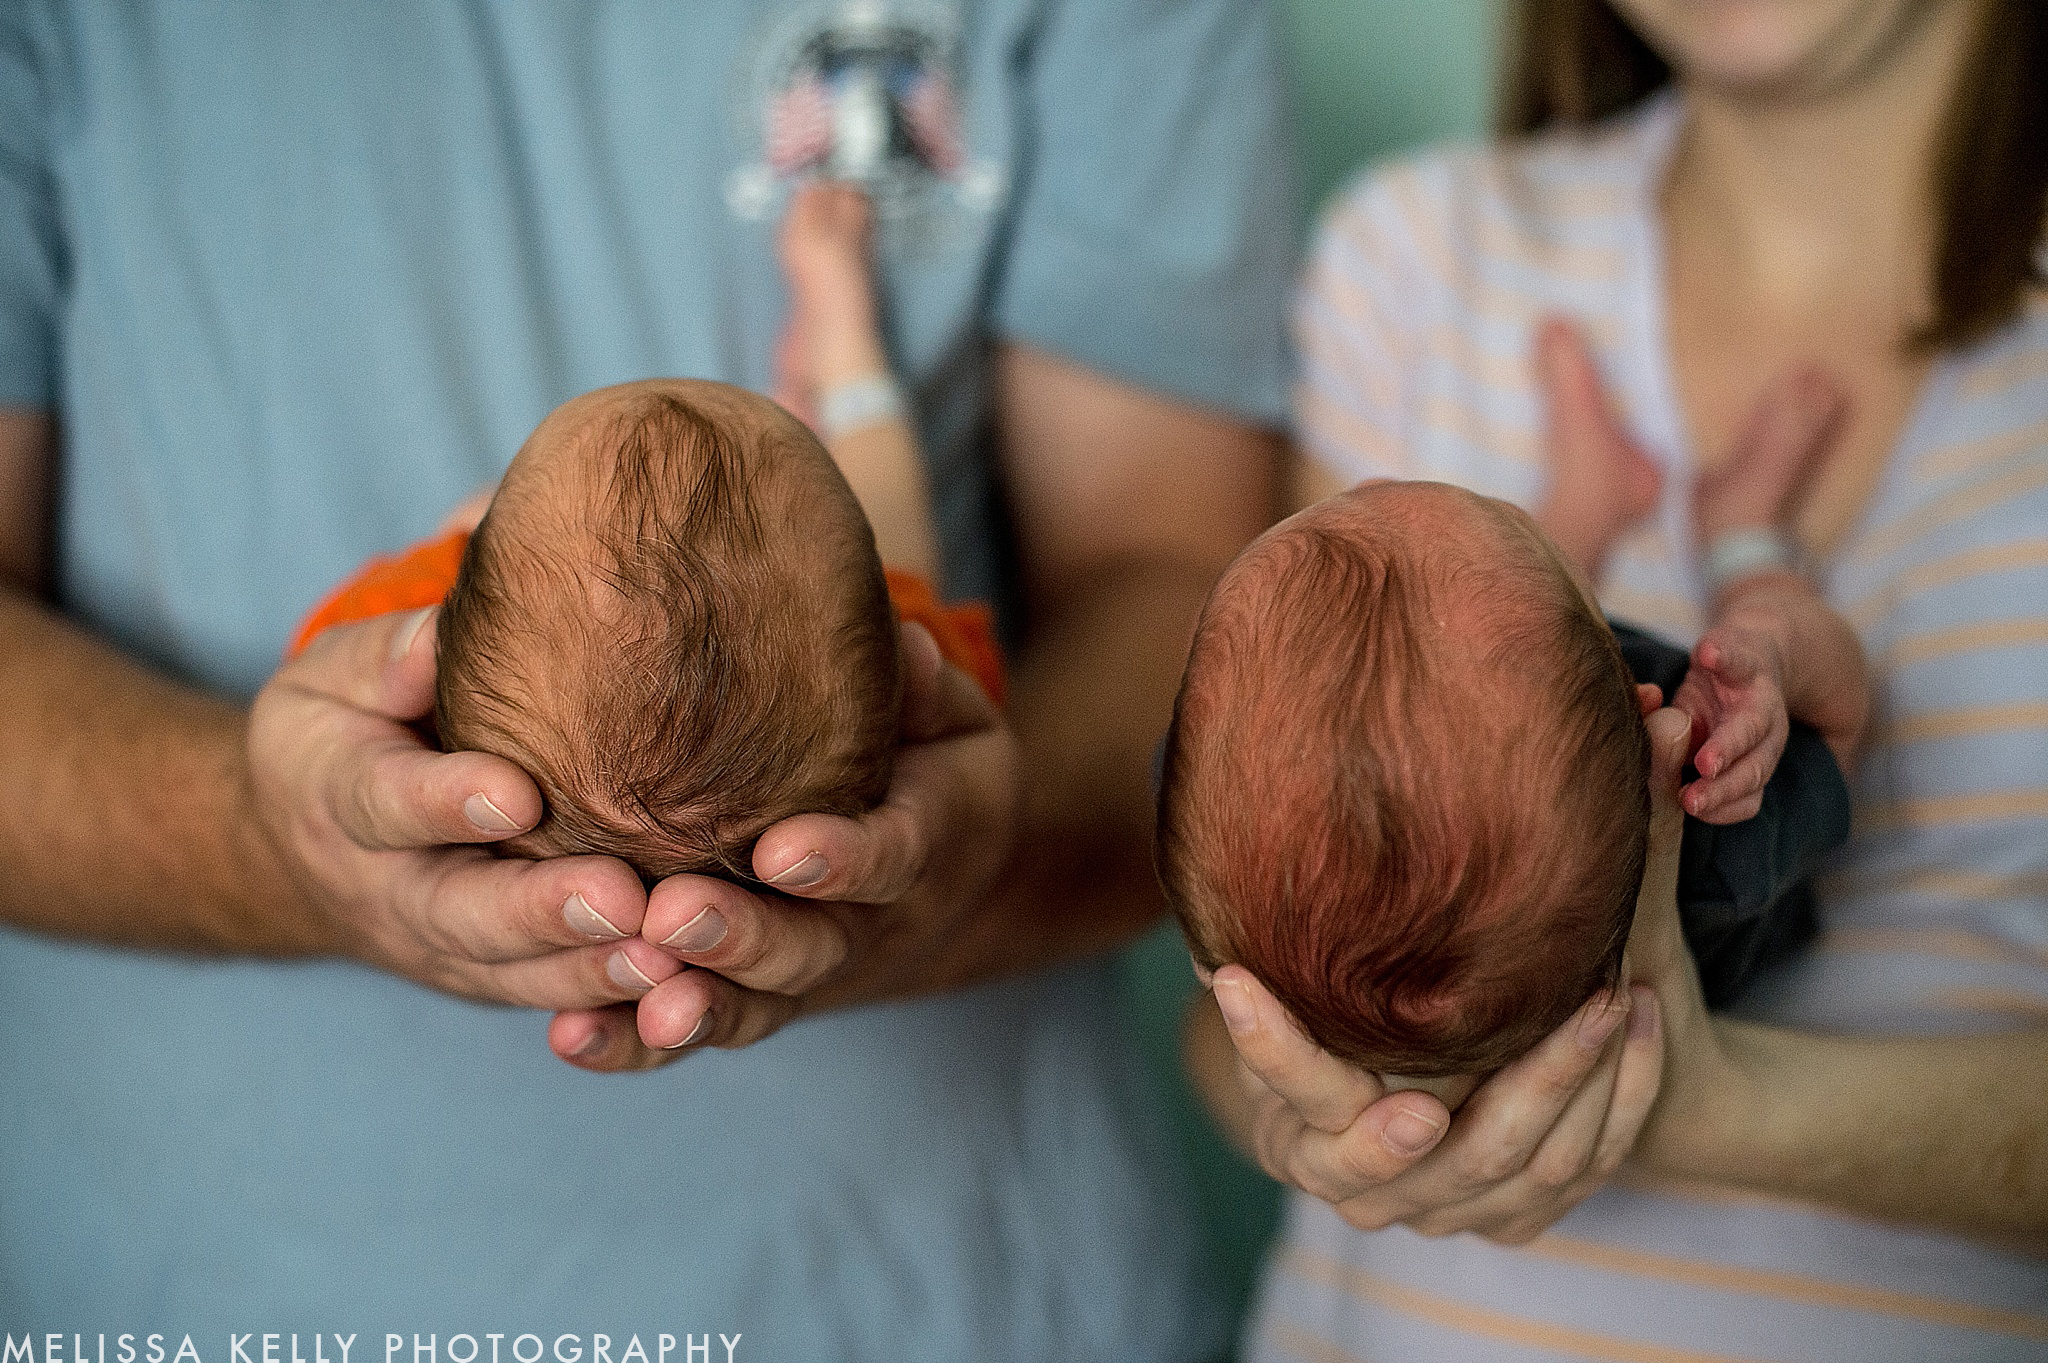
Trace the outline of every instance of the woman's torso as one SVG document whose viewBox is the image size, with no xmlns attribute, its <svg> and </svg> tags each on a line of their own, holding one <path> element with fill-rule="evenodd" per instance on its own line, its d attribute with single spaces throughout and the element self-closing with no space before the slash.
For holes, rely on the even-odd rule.
<svg viewBox="0 0 2048 1363">
<path fill-rule="evenodd" d="M 1936 364 L 1869 504 L 1821 571 L 1824 590 L 1857 627 L 1871 658 L 1878 715 L 1854 786 L 1855 831 L 1821 884 L 1824 934 L 1813 950 L 1760 982 L 1741 1010 L 1790 1025 L 1875 1033 L 1987 1030 L 2048 1023 L 2048 307 L 2037 297 L 2024 319 L 1980 347 Z M 1428 156 L 1374 177 L 1328 220 L 1299 306 L 1302 438 L 1317 458 L 1347 476 L 1441 477 L 1529 505 L 1542 487 L 1540 402 L 1526 361 L 1535 320 L 1558 311 L 1586 326 L 1629 423 L 1666 470 L 1666 497 L 1652 521 L 1618 547 L 1601 587 L 1609 611 L 1684 640 L 1703 626 L 1686 497 L 1692 460 L 1667 359 L 1654 195 L 1680 110 L 1667 99 L 1587 140 Z M 1624 1176 L 1527 1249 L 1348 1229 L 1325 1206 L 1297 1196 L 1252 1332 L 1256 1358 L 2027 1359 L 2048 1352 L 2048 1262 L 1723 1189 L 1648 1185 Z"/>
</svg>

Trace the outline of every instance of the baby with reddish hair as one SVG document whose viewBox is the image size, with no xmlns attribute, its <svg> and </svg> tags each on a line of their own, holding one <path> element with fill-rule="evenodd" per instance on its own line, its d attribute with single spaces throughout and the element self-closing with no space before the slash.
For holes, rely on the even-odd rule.
<svg viewBox="0 0 2048 1363">
<path fill-rule="evenodd" d="M 1532 1048 L 1598 989 L 1616 984 L 1645 862 L 1649 813 L 1644 708 L 1674 690 L 1697 723 L 1699 777 L 1684 803 L 1729 823 L 1721 829 L 1690 818 L 1679 897 L 1710 996 L 1728 997 L 1760 960 L 1798 936 L 1799 899 L 1782 891 L 1846 833 L 1846 794 L 1830 745 L 1846 759 L 1862 722 L 1860 655 L 1844 623 L 1786 573 L 1726 595 L 1723 619 L 1692 657 L 1602 619 L 1582 578 L 1529 517 L 1511 505 L 1439 483 L 1371 482 L 1312 507 L 1266 533 L 1224 575 L 1199 623 L 1165 752 L 1160 801 L 1160 875 L 1201 969 L 1239 962 L 1262 980 L 1326 1050 L 1386 1075 L 1479 1077 Z M 1782 762 L 1768 737 L 1786 709 L 1826 730 L 1792 726 Z M 1770 776 L 1752 802 L 1745 780 Z M 1731 884 L 1740 923 L 1725 920 Z"/>
</svg>

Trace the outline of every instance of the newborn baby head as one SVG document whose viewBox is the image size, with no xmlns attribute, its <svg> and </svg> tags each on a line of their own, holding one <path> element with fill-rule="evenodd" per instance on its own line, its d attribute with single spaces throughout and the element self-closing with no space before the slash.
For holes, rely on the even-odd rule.
<svg viewBox="0 0 2048 1363">
<path fill-rule="evenodd" d="M 805 427 L 772 403 L 732 386 L 661 379 L 605 389 L 576 398 L 550 414 L 519 451 L 471 542 L 439 623 L 437 725 L 445 746 L 498 753 L 532 773 L 547 801 L 542 822 L 507 847 L 531 857 L 594 852 L 621 857 L 650 879 L 685 871 L 746 872 L 750 843 L 773 821 L 800 812 L 856 813 L 880 799 L 889 778 L 899 698 L 897 633 L 868 523 L 830 458 Z"/>
<path fill-rule="evenodd" d="M 1262 980 L 1325 1049 L 1379 1072 L 1418 1076 L 1484 1074 L 1533 1047 L 1603 985 L 1615 983 L 1647 852 L 1647 745 L 1630 675 L 1607 626 L 1555 551 L 1519 509 L 1438 483 L 1369 483 L 1282 522 L 1242 554 L 1215 589 L 1198 626 L 1166 750 L 1160 802 L 1160 875 L 1199 965 L 1241 964 Z"/>
</svg>

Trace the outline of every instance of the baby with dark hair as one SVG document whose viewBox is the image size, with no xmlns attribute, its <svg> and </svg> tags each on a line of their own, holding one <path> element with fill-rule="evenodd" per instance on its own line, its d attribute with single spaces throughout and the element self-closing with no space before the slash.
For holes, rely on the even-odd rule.
<svg viewBox="0 0 2048 1363">
<path fill-rule="evenodd" d="M 331 625 L 393 610 L 439 604 L 435 725 L 442 746 L 501 754 L 533 775 L 546 800 L 541 823 L 502 848 L 531 857 L 597 852 L 622 858 L 649 880 L 688 870 L 745 874 L 748 847 L 769 824 L 799 812 L 857 813 L 881 799 L 890 774 L 900 694 L 897 613 L 869 523 L 830 456 L 805 426 L 768 399 L 720 383 L 666 378 L 620 385 L 575 397 L 545 418 L 515 457 L 477 523 L 368 566 L 308 617 L 294 651 Z M 947 621 L 905 610 L 945 638 Z"/>
<path fill-rule="evenodd" d="M 880 799 L 889 778 L 899 698 L 897 642 L 882 566 L 863 513 L 824 449 L 799 422 L 765 398 L 707 381 L 658 380 L 600 390 L 565 403 L 540 425 L 514 460 L 473 537 L 440 619 L 436 723 L 445 746 L 499 753 L 533 774 L 547 800 L 545 818 L 510 849 L 539 856 L 597 852 L 620 856 L 649 878 L 705 869 L 743 870 L 751 841 L 773 821 L 804 811 L 855 814 Z"/>
<path fill-rule="evenodd" d="M 1711 997 L 1725 1000 L 1763 959 L 1801 936 L 1801 896 L 1786 892 L 1847 829 L 1847 796 L 1828 743 L 1850 752 L 1863 708 L 1860 657 L 1851 634 L 1810 589 L 1786 579 L 1732 607 L 1742 618 L 1704 637 L 1694 657 L 1603 620 L 1576 571 L 1518 508 L 1441 483 L 1374 482 L 1326 501 L 1271 529 L 1230 567 L 1201 616 L 1164 756 L 1158 864 L 1199 968 L 1239 962 L 1261 979 L 1327 1050 L 1385 1075 L 1482 1076 L 1529 1050 L 1601 987 L 1616 985 L 1645 863 L 1649 816 L 1644 706 L 1673 691 L 1695 716 L 1700 766 L 1723 778 L 1763 760 L 1769 778 L 1757 817 L 1717 828 L 1689 817 L 1680 906 Z M 1783 761 L 1763 747 L 1774 704 L 1827 730 L 1792 725 Z M 1754 686 L 1762 650 L 1775 653 L 1783 688 Z M 1714 810 L 1713 779 L 1698 779 L 1688 805 Z"/>
<path fill-rule="evenodd" d="M 823 405 L 825 443 L 784 407 L 735 386 L 685 379 L 647 380 L 589 392 L 556 408 L 530 436 L 487 501 L 451 517 L 452 531 L 394 558 L 374 561 L 312 612 L 292 646 L 297 652 L 328 626 L 389 611 L 438 605 L 436 730 L 442 746 L 501 754 L 533 775 L 546 800 L 540 824 L 499 847 L 532 858 L 589 852 L 621 857 L 649 881 L 685 871 L 747 876 L 751 843 L 772 823 L 802 812 L 856 814 L 881 800 L 891 772 L 900 701 L 898 620 L 917 625 L 999 705 L 1005 681 L 990 610 L 976 603 L 940 604 L 936 540 L 909 411 L 887 375 L 869 266 L 866 200 L 844 187 L 814 184 L 795 196 L 782 242 L 793 304 L 783 369 L 799 405 Z"/>
</svg>

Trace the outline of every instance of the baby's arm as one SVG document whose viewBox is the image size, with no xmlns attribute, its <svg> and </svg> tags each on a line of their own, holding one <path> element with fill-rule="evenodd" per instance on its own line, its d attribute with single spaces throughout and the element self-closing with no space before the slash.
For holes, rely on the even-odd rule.
<svg viewBox="0 0 2048 1363">
<path fill-rule="evenodd" d="M 790 291 L 791 315 L 779 352 L 784 403 L 816 428 L 870 520 L 883 563 L 936 579 L 939 560 L 928 485 L 916 437 L 888 365 L 870 267 L 871 208 L 864 194 L 847 186 L 812 181 L 793 195 L 781 232 L 779 251 Z"/>
<path fill-rule="evenodd" d="M 1693 718 L 1694 764 L 1701 776 L 1681 792 L 1685 810 L 1708 823 L 1732 823 L 1753 817 L 1785 745 L 1790 719 L 1817 729 L 1846 773 L 1867 718 L 1870 689 L 1859 642 L 1846 621 L 1826 605 L 1811 582 L 1795 571 L 1794 515 L 1846 412 L 1847 400 L 1833 380 L 1819 370 L 1802 369 L 1781 380 L 1719 466 L 1695 480 L 1693 504 L 1695 528 L 1714 598 L 1714 623 L 1694 647 L 1693 666 L 1672 704 Z"/>
</svg>

